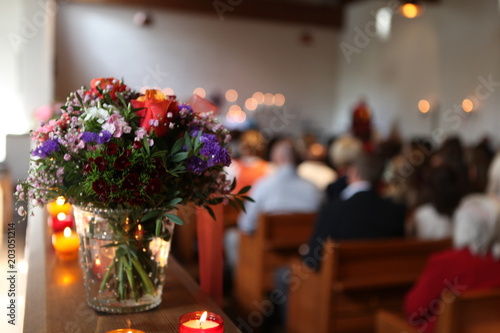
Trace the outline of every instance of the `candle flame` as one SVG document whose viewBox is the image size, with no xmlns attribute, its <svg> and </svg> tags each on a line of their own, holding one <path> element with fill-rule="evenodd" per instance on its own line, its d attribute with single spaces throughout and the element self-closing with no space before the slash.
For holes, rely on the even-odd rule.
<svg viewBox="0 0 500 333">
<path fill-rule="evenodd" d="M 56 204 L 61 206 L 65 204 L 66 199 L 62 196 L 59 196 L 56 200 Z"/>
<path fill-rule="evenodd" d="M 66 218 L 66 214 L 62 212 L 61 212 L 57 214 L 57 219 L 60 221 L 64 221 Z"/>
<path fill-rule="evenodd" d="M 65 238 L 66 236 L 67 238 L 71 236 L 72 232 L 70 228 L 68 227 L 66 227 L 63 232 Z"/>
<path fill-rule="evenodd" d="M 200 325 L 206 321 L 208 313 L 207 312 L 206 310 L 201 316 L 199 320 Z"/>
<path fill-rule="evenodd" d="M 141 231 L 142 229 L 142 225 L 140 224 L 138 224 L 138 230 Z"/>
<path fill-rule="evenodd" d="M 98 258 L 96 258 L 95 263 L 96 266 L 99 266 L 101 263 L 100 259 Z"/>
</svg>

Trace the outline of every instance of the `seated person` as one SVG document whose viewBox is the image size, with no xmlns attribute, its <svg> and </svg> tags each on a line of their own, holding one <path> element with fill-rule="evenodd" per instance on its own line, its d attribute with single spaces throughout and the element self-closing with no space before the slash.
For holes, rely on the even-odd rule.
<svg viewBox="0 0 500 333">
<path fill-rule="evenodd" d="M 406 211 L 404 206 L 394 202 L 390 199 L 381 197 L 375 189 L 383 171 L 384 161 L 381 157 L 368 153 L 361 153 L 347 170 L 347 178 L 348 186 L 340 193 L 339 198 L 324 203 L 320 209 L 313 234 L 303 254 L 304 263 L 318 270 L 321 258 L 317 255 L 328 238 L 339 240 L 368 239 L 399 237 L 404 237 L 405 231 L 404 227 Z M 280 267 L 275 273 L 275 287 L 287 296 L 290 273 L 289 267 Z M 282 319 L 285 323 L 286 304 L 280 308 Z"/>
<path fill-rule="evenodd" d="M 274 143 L 271 149 L 271 161 L 275 166 L 274 172 L 258 180 L 251 189 L 250 195 L 255 202 L 245 202 L 245 208 L 246 212 L 241 212 L 238 218 L 237 227 L 226 230 L 224 240 L 226 259 L 230 269 L 234 267 L 238 255 L 239 231 L 250 234 L 253 233 L 257 227 L 257 221 L 260 213 L 307 213 L 316 212 L 318 208 L 323 194 L 318 190 L 314 184 L 298 176 L 296 169 L 298 161 L 298 156 L 293 143 L 290 139 L 281 139 Z"/>
<path fill-rule="evenodd" d="M 228 178 L 236 178 L 237 183 L 233 193 L 238 193 L 241 188 L 248 186 L 252 186 L 255 181 L 269 173 L 271 170 L 271 165 L 262 156 L 266 147 L 266 143 L 261 133 L 255 129 L 251 129 L 244 132 L 241 136 L 238 146 L 238 158 L 234 158 L 230 166 L 226 168 L 228 174 Z"/>
<path fill-rule="evenodd" d="M 347 179 L 348 185 L 340 194 L 338 199 L 327 202 L 320 209 L 314 232 L 309 243 L 309 248 L 307 253 L 308 263 L 318 262 L 314 255 L 327 238 L 339 240 L 362 239 L 397 237 L 403 237 L 405 233 L 405 223 L 406 211 L 404 206 L 394 202 L 388 198 L 382 198 L 376 189 L 384 168 L 384 160 L 379 156 L 367 153 L 361 153 L 347 170 Z"/>
<path fill-rule="evenodd" d="M 326 195 L 328 199 L 337 199 L 340 193 L 347 185 L 347 176 L 346 174 L 347 170 L 357 156 L 363 152 L 363 142 L 360 140 L 350 135 L 343 135 L 331 143 L 329 150 L 330 161 L 337 173 L 338 178 L 326 187 Z"/>
<path fill-rule="evenodd" d="M 325 162 L 326 152 L 326 148 L 320 142 L 313 142 L 308 145 L 306 149 L 304 161 L 299 164 L 297 168 L 297 173 L 302 177 L 313 182 L 323 193 L 327 186 L 335 181 L 337 177 L 337 172 Z"/>
<path fill-rule="evenodd" d="M 428 201 L 415 209 L 413 221 L 413 226 L 415 235 L 418 239 L 427 240 L 436 240 L 451 237 L 453 228 L 452 221 L 452 217 L 463 195 L 461 191 L 461 182 L 457 173 L 454 168 L 446 164 L 442 164 L 430 169 L 425 181 L 424 190 Z"/>
<path fill-rule="evenodd" d="M 485 290 L 500 287 L 500 205 L 498 199 L 484 194 L 472 194 L 464 197 L 455 214 L 453 235 L 454 249 L 437 253 L 431 256 L 420 278 L 406 296 L 405 303 L 405 309 L 409 323 L 421 332 L 429 333 L 434 331 L 436 317 L 440 312 L 440 307 L 435 306 L 437 302 L 442 303 L 441 296 L 445 289 L 457 295 L 468 290 Z"/>
</svg>

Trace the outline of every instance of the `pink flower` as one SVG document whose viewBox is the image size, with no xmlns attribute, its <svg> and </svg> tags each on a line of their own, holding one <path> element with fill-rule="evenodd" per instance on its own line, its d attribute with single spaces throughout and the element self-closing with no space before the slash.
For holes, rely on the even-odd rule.
<svg viewBox="0 0 500 333">
<path fill-rule="evenodd" d="M 130 133 L 131 129 L 131 128 L 120 114 L 116 113 L 113 113 L 110 117 L 104 125 L 103 123 L 102 129 L 112 133 L 113 137 L 119 138 L 121 137 L 123 133 Z"/>
</svg>

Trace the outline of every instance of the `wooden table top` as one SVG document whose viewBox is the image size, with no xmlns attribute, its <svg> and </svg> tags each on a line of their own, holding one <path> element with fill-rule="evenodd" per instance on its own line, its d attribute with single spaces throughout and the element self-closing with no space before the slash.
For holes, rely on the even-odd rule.
<svg viewBox="0 0 500 333">
<path fill-rule="evenodd" d="M 178 320 L 182 314 L 193 311 L 210 311 L 221 315 L 224 319 L 225 333 L 240 332 L 236 326 L 219 307 L 206 294 L 202 292 L 197 284 L 176 260 L 170 255 L 167 271 L 161 306 L 146 312 L 130 314 L 104 314 L 96 312 L 87 305 L 82 273 L 79 260 L 69 261 L 62 261 L 56 258 L 50 242 L 46 223 L 37 214 L 45 215 L 43 211 L 38 210 L 28 224 L 27 247 L 28 261 L 29 265 L 24 326 L 24 333 L 102 333 L 121 328 L 133 328 L 141 330 L 147 333 L 155 333 L 178 332 Z"/>
</svg>

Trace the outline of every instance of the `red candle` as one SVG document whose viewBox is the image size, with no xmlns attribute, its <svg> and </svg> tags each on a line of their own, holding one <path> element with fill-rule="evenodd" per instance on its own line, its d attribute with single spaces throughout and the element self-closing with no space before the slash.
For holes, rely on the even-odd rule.
<svg viewBox="0 0 500 333">
<path fill-rule="evenodd" d="M 53 231 L 53 232 L 57 232 L 62 231 L 67 227 L 72 228 L 73 226 L 73 217 L 64 213 L 60 212 L 62 213 L 57 214 L 57 216 L 53 216 L 51 219 L 51 227 Z"/>
<path fill-rule="evenodd" d="M 223 319 L 221 316 L 211 312 L 203 311 L 196 311 L 182 315 L 179 320 L 179 333 L 224 333 L 224 328 Z"/>
</svg>

